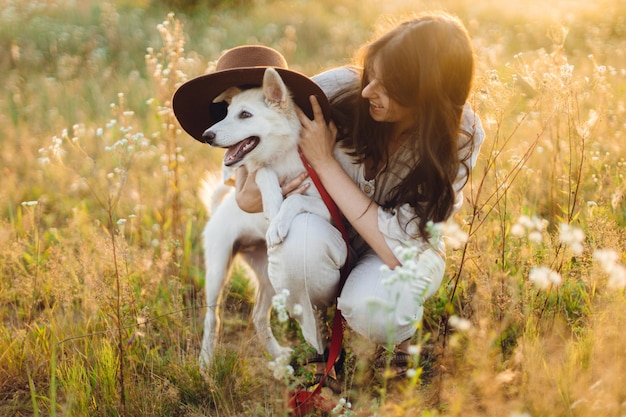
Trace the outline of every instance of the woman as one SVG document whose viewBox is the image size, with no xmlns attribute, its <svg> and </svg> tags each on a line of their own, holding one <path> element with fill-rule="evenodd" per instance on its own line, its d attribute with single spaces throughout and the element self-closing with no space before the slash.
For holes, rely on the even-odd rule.
<svg viewBox="0 0 626 417">
<path fill-rule="evenodd" d="M 379 354 L 389 351 L 391 367 L 401 374 L 407 370 L 409 342 L 423 313 L 423 302 L 436 292 L 442 281 L 445 265 L 444 245 L 441 238 L 431 239 L 427 223 L 443 222 L 459 209 L 463 201 L 462 190 L 474 165 L 484 134 L 480 122 L 466 103 L 470 92 L 474 67 L 473 51 L 468 33 L 459 19 L 444 13 L 430 13 L 402 23 L 365 47 L 359 85 L 356 71 L 346 68 L 328 71 L 314 78 L 330 98 L 335 122 L 327 126 L 315 97 L 310 97 L 316 118 L 312 121 L 300 111 L 302 127 L 300 148 L 351 227 L 350 247 L 353 252 L 353 267 L 337 300 L 337 305 L 351 329 L 380 346 Z M 268 249 L 270 268 L 291 274 L 290 288 L 275 288 L 276 292 L 305 293 L 307 299 L 291 300 L 287 307 L 304 304 L 321 312 L 335 300 L 340 268 L 346 260 L 346 247 L 338 231 L 313 214 L 301 214 L 294 220 L 284 243 Z M 416 250 L 417 275 L 410 280 L 390 280 L 389 276 L 401 263 L 397 256 L 398 249 L 409 246 Z M 257 211 L 261 208 L 251 176 L 238 175 L 238 201 L 244 210 Z M 326 345 L 318 323 L 298 317 L 305 338 L 320 354 Z M 302 191 L 304 174 L 284 184 L 284 194 Z"/>
</svg>

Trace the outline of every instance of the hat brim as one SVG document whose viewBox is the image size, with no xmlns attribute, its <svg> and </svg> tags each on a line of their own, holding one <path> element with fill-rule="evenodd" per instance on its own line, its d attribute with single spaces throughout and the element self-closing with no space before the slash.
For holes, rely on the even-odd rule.
<svg viewBox="0 0 626 417">
<path fill-rule="evenodd" d="M 188 81 L 179 87 L 174 94 L 172 101 L 173 111 L 181 126 L 188 134 L 197 140 L 204 142 L 202 135 L 207 129 L 224 118 L 227 111 L 227 103 L 213 103 L 214 99 L 225 90 L 234 86 L 246 87 L 261 86 L 266 67 L 252 67 L 226 70 L 203 75 Z M 313 119 L 313 111 L 309 98 L 312 94 L 317 97 L 319 103 L 326 121 L 330 121 L 331 110 L 329 101 L 322 89 L 312 80 L 304 75 L 291 70 L 280 68 L 274 68 L 279 74 L 292 95 L 294 101 L 310 119 Z"/>
</svg>

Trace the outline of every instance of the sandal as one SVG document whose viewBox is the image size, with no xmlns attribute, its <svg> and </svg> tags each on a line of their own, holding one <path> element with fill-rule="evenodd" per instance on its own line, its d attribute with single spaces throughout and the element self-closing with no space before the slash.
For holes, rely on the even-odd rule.
<svg viewBox="0 0 626 417">
<path fill-rule="evenodd" d="M 388 379 L 398 379 L 406 377 L 407 372 L 409 368 L 413 363 L 413 359 L 411 355 L 405 352 L 395 350 L 391 352 L 381 346 L 377 348 L 377 349 L 373 363 L 373 367 Z"/>
<path fill-rule="evenodd" d="M 341 383 L 333 376 L 330 375 L 326 375 L 322 386 L 330 389 L 336 394 L 340 394 L 343 390 Z M 315 373 L 313 381 L 311 384 L 307 384 L 309 388 L 313 388 L 320 383 L 324 375 L 323 373 Z"/>
<path fill-rule="evenodd" d="M 336 395 L 342 392 L 342 386 L 335 375 L 328 374 L 324 379 L 322 386 L 331 389 Z M 328 356 L 328 349 L 322 354 L 317 354 L 307 358 L 301 365 L 302 366 L 313 364 L 326 364 Z M 308 388 L 313 388 L 321 382 L 325 374 L 324 370 L 317 371 L 318 367 L 316 365 L 316 371 L 312 381 L 304 384 Z M 342 348 L 340 356 L 335 363 L 333 367 L 335 374 L 338 374 L 340 369 L 342 370 L 342 365 L 345 357 L 345 353 Z"/>
</svg>

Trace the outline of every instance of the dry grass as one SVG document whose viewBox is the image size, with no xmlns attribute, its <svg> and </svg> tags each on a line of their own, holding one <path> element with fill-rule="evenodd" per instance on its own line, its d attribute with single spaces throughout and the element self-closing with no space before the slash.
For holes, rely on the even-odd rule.
<svg viewBox="0 0 626 417">
<path fill-rule="evenodd" d="M 375 383 L 368 366 L 374 347 L 347 332 L 346 398 L 353 407 L 343 415 L 504 416 L 623 416 L 626 412 L 626 357 L 624 271 L 626 240 L 625 166 L 626 96 L 626 5 L 616 0 L 592 3 L 535 1 L 512 7 L 497 1 L 341 2 L 259 1 L 243 9 L 197 10 L 194 15 L 172 14 L 149 2 L 83 2 L 78 6 L 64 0 L 32 2 L 0 1 L 0 67 L 4 76 L 0 96 L 0 168 L 0 414 L 10 416 L 68 415 L 181 416 L 285 415 L 285 384 L 274 380 L 248 319 L 254 291 L 244 269 L 235 269 L 225 308 L 224 338 L 207 379 L 201 377 L 197 364 L 203 312 L 203 269 L 199 234 L 206 215 L 195 192 L 204 171 L 219 169 L 220 153 L 201 147 L 180 131 L 170 110 L 170 96 L 180 82 L 207 71 L 222 49 L 246 42 L 262 42 L 283 51 L 294 68 L 309 74 L 346 62 L 375 29 L 416 9 L 443 8 L 459 14 L 471 31 L 479 64 L 472 100 L 488 134 L 467 192 L 465 206 L 455 219 L 470 236 L 465 246 L 449 251 L 448 280 L 428 305 L 424 324 L 414 342 L 422 347 L 422 359 L 414 377 L 401 387 Z M 560 275 L 560 284 L 541 289 L 529 279 L 541 266 Z M 277 335 L 292 342 L 299 337 L 293 324 L 274 323 Z M 583 233 L 582 248 L 575 237 L 559 234 L 564 223 Z M 465 327 L 454 327 L 457 316 L 467 320 Z"/>
</svg>

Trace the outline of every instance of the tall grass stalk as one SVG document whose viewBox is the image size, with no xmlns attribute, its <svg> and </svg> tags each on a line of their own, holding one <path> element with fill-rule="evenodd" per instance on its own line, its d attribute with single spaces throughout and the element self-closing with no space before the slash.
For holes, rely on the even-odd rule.
<svg viewBox="0 0 626 417">
<path fill-rule="evenodd" d="M 116 291 L 115 315 L 118 341 L 117 342 L 119 369 L 118 377 L 119 379 L 119 388 L 122 416 L 127 416 L 126 397 L 125 370 L 125 363 L 126 359 L 125 350 L 125 342 L 122 318 L 122 293 L 121 274 L 119 269 L 116 239 L 115 238 L 116 232 L 114 224 L 113 215 L 114 207 L 116 202 L 109 200 L 107 209 L 109 224 L 109 233 L 111 241 L 112 255 L 113 260 Z"/>
<path fill-rule="evenodd" d="M 30 372 L 27 373 L 30 394 L 32 402 L 33 414 L 35 417 L 39 417 L 39 406 L 38 406 L 36 390 L 34 385 L 33 380 L 30 374 Z"/>
<path fill-rule="evenodd" d="M 57 353 L 55 341 L 52 341 L 51 345 L 50 360 L 50 385 L 49 392 L 50 408 L 49 415 L 52 417 L 56 417 L 57 405 L 57 359 L 56 355 Z"/>
</svg>

